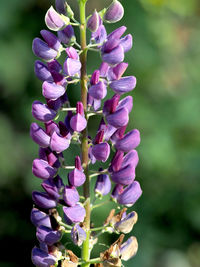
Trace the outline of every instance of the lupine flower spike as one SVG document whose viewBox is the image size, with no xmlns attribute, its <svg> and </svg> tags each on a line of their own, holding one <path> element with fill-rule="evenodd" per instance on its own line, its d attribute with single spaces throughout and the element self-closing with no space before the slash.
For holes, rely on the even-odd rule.
<svg viewBox="0 0 200 267">
<path fill-rule="evenodd" d="M 34 204 L 31 213 L 31 221 L 36 228 L 37 245 L 32 250 L 31 256 L 33 264 L 38 267 L 67 266 L 78 266 L 87 267 L 93 264 L 97 267 L 114 266 L 123 266 L 123 262 L 135 256 L 138 246 L 136 237 L 132 236 L 123 241 L 125 234 L 130 233 L 138 219 L 136 211 L 127 211 L 128 207 L 132 207 L 142 194 L 140 185 L 136 178 L 136 169 L 139 159 L 136 149 L 140 143 L 140 132 L 136 129 L 126 131 L 133 105 L 133 96 L 122 96 L 132 91 L 136 86 L 136 78 L 132 76 L 123 76 L 128 66 L 124 60 L 133 43 L 131 34 L 124 35 L 126 27 L 122 26 L 108 34 L 103 23 L 114 23 L 121 20 L 124 14 L 124 8 L 118 0 L 113 0 L 109 7 L 99 11 L 95 9 L 86 19 L 85 14 L 85 7 L 87 0 L 78 0 L 80 15 L 80 20 L 74 17 L 74 12 L 65 0 L 55 0 L 55 7 L 51 6 L 46 13 L 44 20 L 48 29 L 41 29 L 40 36 L 33 39 L 32 50 L 37 58 L 34 65 L 34 73 L 41 82 L 42 101 L 35 100 L 32 105 L 32 115 L 35 120 L 30 127 L 30 135 L 32 139 L 38 146 L 38 154 L 32 163 L 32 173 L 41 183 L 42 190 L 33 191 L 32 196 Z M 105 195 L 121 210 L 116 214 L 113 208 L 102 225 L 93 225 L 93 210 L 104 204 Z M 98 243 L 98 237 L 106 233 L 122 234 L 106 251 L 99 251 L 99 258 L 92 258 L 93 247 Z M 92 74 L 86 72 L 87 54 L 94 51 L 98 52 L 102 62 L 100 66 L 94 64 Z M 68 97 L 68 91 L 72 83 L 76 85 L 80 83 L 80 93 L 81 97 L 75 106 L 71 106 Z M 73 143 L 80 147 L 80 154 L 76 154 L 74 160 L 74 166 L 65 165 L 71 154 L 66 152 Z M 100 123 L 95 135 L 88 132 L 90 116 L 101 116 Z M 71 242 L 82 249 L 81 257 L 76 256 L 72 251 Z M 74 28 L 79 26 L 80 38 L 76 38 Z M 90 179 L 96 179 L 94 188 L 90 188 Z M 99 162 L 100 168 L 95 171 L 94 162 Z M 87 41 L 86 34 L 87 29 L 90 36 Z M 64 121 L 59 119 L 64 112 Z M 66 243 L 66 236 L 72 241 Z M 111 98 L 107 97 L 108 91 Z M 80 39 L 80 45 L 76 42 Z M 90 196 L 93 189 L 93 197 Z M 98 204 L 94 203 L 99 200 Z"/>
</svg>

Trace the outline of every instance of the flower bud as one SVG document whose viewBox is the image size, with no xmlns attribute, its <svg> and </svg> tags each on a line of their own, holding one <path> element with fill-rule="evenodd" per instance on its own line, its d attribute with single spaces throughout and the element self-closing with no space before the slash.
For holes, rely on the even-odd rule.
<svg viewBox="0 0 200 267">
<path fill-rule="evenodd" d="M 39 146 L 44 147 L 44 148 L 49 146 L 50 140 L 49 134 L 48 136 L 43 129 L 36 123 L 32 123 L 30 129 L 30 135 L 34 142 L 36 142 Z"/>
<path fill-rule="evenodd" d="M 134 225 L 137 221 L 138 217 L 137 213 L 133 211 L 133 212 L 130 213 L 120 220 L 119 222 L 115 223 L 114 228 L 119 232 L 121 232 L 125 234 L 131 232 Z"/>
<path fill-rule="evenodd" d="M 43 122 L 47 122 L 52 120 L 56 117 L 57 113 L 52 109 L 48 108 L 48 106 L 39 101 L 34 101 L 32 105 L 32 114 L 34 118 L 38 120 Z"/>
<path fill-rule="evenodd" d="M 65 15 L 66 13 L 66 4 L 65 0 L 57 0 L 55 1 L 55 5 L 57 12 L 59 12 L 61 14 Z"/>
<path fill-rule="evenodd" d="M 78 60 L 70 58 L 67 58 L 64 63 L 63 67 L 65 72 L 67 76 L 73 76 L 75 75 L 80 71 L 81 67 L 81 62 Z"/>
<path fill-rule="evenodd" d="M 69 18 L 68 18 L 63 15 L 61 15 L 55 11 L 55 9 L 51 6 L 48 10 L 45 16 L 45 22 L 47 26 L 50 30 L 57 31 L 61 29 L 66 25 L 69 24 Z"/>
<path fill-rule="evenodd" d="M 63 198 L 65 202 L 68 206 L 75 206 L 79 200 L 79 194 L 77 190 L 74 186 L 66 186 L 64 187 Z"/>
<path fill-rule="evenodd" d="M 51 60 L 57 57 L 57 51 L 49 47 L 44 41 L 39 38 L 35 38 L 33 41 L 32 46 L 33 53 L 38 57 L 39 57 L 47 61 Z"/>
<path fill-rule="evenodd" d="M 54 100 L 58 98 L 64 94 L 65 92 L 65 88 L 62 86 L 54 83 L 50 83 L 46 81 L 44 81 L 42 85 L 42 93 L 45 98 Z"/>
<path fill-rule="evenodd" d="M 123 107 L 124 108 L 119 109 L 112 114 L 107 115 L 106 118 L 106 119 L 108 123 L 109 124 L 115 127 L 116 128 L 120 128 L 126 125 L 127 125 L 127 124 L 129 120 L 128 109 Z"/>
<path fill-rule="evenodd" d="M 54 266 L 56 262 L 56 258 L 53 255 L 49 254 L 43 250 L 40 249 L 36 247 L 35 246 L 32 250 L 31 258 L 34 265 L 40 267 L 47 267 Z"/>
<path fill-rule="evenodd" d="M 137 239 L 133 236 L 131 236 L 126 242 L 122 244 L 120 248 L 121 258 L 122 260 L 127 261 L 134 256 L 137 252 L 138 248 L 138 244 Z"/>
<path fill-rule="evenodd" d="M 101 196 L 106 195 L 110 192 L 111 188 L 111 182 L 109 176 L 106 174 L 101 174 L 97 176 L 97 178 L 95 186 L 95 193 L 96 193 Z"/>
<path fill-rule="evenodd" d="M 53 178 L 55 175 L 57 171 L 57 170 L 49 165 L 47 161 L 40 159 L 36 159 L 33 161 L 32 170 L 33 174 L 37 177 L 43 179 Z"/>
<path fill-rule="evenodd" d="M 132 165 L 135 169 L 137 165 L 139 160 L 138 154 L 136 150 L 132 150 L 130 151 L 124 156 L 123 161 L 121 166 L 122 168 L 130 164 Z"/>
<path fill-rule="evenodd" d="M 31 212 L 31 222 L 37 227 L 42 225 L 47 227 L 51 227 L 51 223 L 49 215 L 48 215 L 45 213 L 36 208 L 33 208 Z"/>
<path fill-rule="evenodd" d="M 79 223 L 79 222 L 83 222 L 84 218 L 86 213 L 84 207 L 83 207 L 79 204 L 74 205 L 76 206 L 70 207 L 63 207 L 64 214 L 64 218 L 68 224 Z"/>
<path fill-rule="evenodd" d="M 133 166 L 129 165 L 125 167 L 120 169 L 121 170 L 112 173 L 111 175 L 111 179 L 116 183 L 124 185 L 128 185 L 132 183 L 135 177 L 135 168 Z"/>
<path fill-rule="evenodd" d="M 73 116 L 72 117 L 70 120 L 70 124 L 71 128 L 75 131 L 80 132 L 85 129 L 87 125 L 87 121 L 84 116 L 84 108 L 82 102 L 77 102 L 76 108 L 77 112 L 77 114 Z"/>
<path fill-rule="evenodd" d="M 129 51 L 132 47 L 133 42 L 132 37 L 132 36 L 133 35 L 129 34 L 127 35 L 123 38 L 119 39 L 121 40 L 120 44 L 121 44 L 123 48 L 125 53 Z"/>
<path fill-rule="evenodd" d="M 33 191 L 32 196 L 32 198 L 36 205 L 40 207 L 40 208 L 47 209 L 55 208 L 57 204 L 56 200 L 51 198 L 48 194 L 43 192 Z"/>
<path fill-rule="evenodd" d="M 138 200 L 142 193 L 142 191 L 140 185 L 137 181 L 133 181 L 133 183 L 127 186 L 124 190 L 118 197 L 117 199 L 119 204 L 130 206 L 131 206 Z"/>
<path fill-rule="evenodd" d="M 84 184 L 84 183 L 86 179 L 85 174 L 81 171 L 76 168 L 68 174 L 68 177 L 70 185 L 77 187 L 78 187 Z"/>
<path fill-rule="evenodd" d="M 58 231 L 53 231 L 52 229 L 45 226 L 41 226 L 37 227 L 37 229 L 36 236 L 40 243 L 41 242 L 42 242 L 48 245 L 48 246 L 52 246 L 54 243 L 58 242 L 61 238 L 61 233 Z"/>
<path fill-rule="evenodd" d="M 91 86 L 92 85 L 96 85 L 99 81 L 100 75 L 100 71 L 99 70 L 95 70 L 92 74 L 90 81 Z"/>
<path fill-rule="evenodd" d="M 99 81 L 97 84 L 93 85 L 89 88 L 89 91 L 88 91 L 91 96 L 96 99 L 99 100 L 103 99 L 106 95 L 107 93 L 107 91 L 105 83 L 103 81 Z"/>
<path fill-rule="evenodd" d="M 54 81 L 51 73 L 46 65 L 42 62 L 38 60 L 35 61 L 34 70 L 35 74 L 39 80 L 40 79 L 41 81 L 45 81 L 52 82 Z"/>
<path fill-rule="evenodd" d="M 123 17 L 124 13 L 124 9 L 122 5 L 119 1 L 115 0 L 113 0 L 113 2 L 111 4 L 107 9 L 104 15 L 104 19 L 105 21 L 110 23 L 114 23 L 118 21 Z"/>
<path fill-rule="evenodd" d="M 122 139 L 118 139 L 116 142 L 115 146 L 117 150 L 120 150 L 124 152 L 128 152 L 136 148 L 140 143 L 140 132 L 136 129 L 134 129 L 126 134 Z"/>
<path fill-rule="evenodd" d="M 70 25 L 68 25 L 68 26 L 63 29 L 64 30 L 58 31 L 58 37 L 61 42 L 65 44 L 70 44 L 72 41 L 72 44 L 75 40 L 76 39 L 75 36 L 73 27 Z"/>
<path fill-rule="evenodd" d="M 49 180 L 45 180 L 41 185 L 43 188 L 48 194 L 48 195 L 54 199 L 58 200 L 60 196 L 59 193 L 58 189 L 54 183 L 54 181 L 53 181 L 54 179 L 47 179 Z"/>
<path fill-rule="evenodd" d="M 114 90 L 113 91 L 119 94 L 127 93 L 128 92 L 132 90 L 136 87 L 136 78 L 133 76 L 128 76 L 126 77 L 122 77 L 121 79 L 113 81 L 109 84 L 110 88 Z"/>
<path fill-rule="evenodd" d="M 50 147 L 52 150 L 57 152 L 58 153 L 62 152 L 68 148 L 70 144 L 70 140 L 64 137 L 63 137 L 59 134 L 55 132 L 53 132 L 53 133 L 50 140 Z"/>
<path fill-rule="evenodd" d="M 94 12 L 89 18 L 87 22 L 87 27 L 90 31 L 95 32 L 98 30 L 99 24 L 99 15 L 97 11 L 95 10 Z"/>
<path fill-rule="evenodd" d="M 47 30 L 41 30 L 40 33 L 45 41 L 48 45 L 49 47 L 55 49 L 53 50 L 59 51 L 60 47 L 61 49 L 61 44 L 57 37 L 57 36 L 54 35 L 54 34 Z"/>
<path fill-rule="evenodd" d="M 72 229 L 71 232 L 71 237 L 74 243 L 75 244 L 79 246 L 81 246 L 83 242 L 86 238 L 86 233 L 83 229 L 83 228 L 80 227 L 79 224 L 75 224 Z"/>
<path fill-rule="evenodd" d="M 92 153 L 93 155 L 97 160 L 105 162 L 108 158 L 110 154 L 110 147 L 108 143 L 101 143 L 99 144 L 95 144 L 92 148 Z"/>
</svg>

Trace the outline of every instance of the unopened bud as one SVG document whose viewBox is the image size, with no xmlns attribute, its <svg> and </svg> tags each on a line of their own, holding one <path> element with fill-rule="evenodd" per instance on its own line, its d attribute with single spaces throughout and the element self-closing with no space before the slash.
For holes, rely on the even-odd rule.
<svg viewBox="0 0 200 267">
<path fill-rule="evenodd" d="M 122 5 L 119 1 L 115 0 L 113 0 L 113 2 L 111 4 L 107 9 L 104 15 L 104 19 L 105 21 L 110 23 L 114 23 L 118 21 L 123 17 L 124 13 L 124 9 Z"/>
</svg>

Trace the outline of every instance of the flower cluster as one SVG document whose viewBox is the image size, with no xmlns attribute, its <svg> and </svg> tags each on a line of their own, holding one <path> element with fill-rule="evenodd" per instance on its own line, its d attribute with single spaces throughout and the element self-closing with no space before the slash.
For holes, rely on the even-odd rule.
<svg viewBox="0 0 200 267">
<path fill-rule="evenodd" d="M 126 30 L 125 26 L 119 27 L 108 35 L 103 22 L 112 23 L 118 21 L 123 17 L 124 11 L 123 6 L 116 0 L 106 9 L 100 12 L 96 11 L 83 22 L 79 23 L 74 17 L 74 13 L 65 0 L 56 0 L 55 9 L 51 6 L 45 15 L 45 22 L 49 30 L 44 30 L 40 32 L 42 38 L 34 38 L 32 47 L 33 53 L 41 59 L 35 61 L 35 74 L 42 82 L 42 94 L 46 103 L 37 100 L 32 103 L 32 115 L 38 121 L 31 124 L 30 133 L 32 140 L 39 145 L 38 158 L 33 160 L 32 171 L 34 175 L 42 180 L 43 192 L 33 191 L 32 196 L 34 206 L 31 212 L 31 220 L 36 228 L 36 235 L 39 245 L 32 250 L 32 263 L 39 267 L 44 267 L 61 264 L 61 266 L 89 266 L 91 262 L 99 266 L 121 266 L 121 259 L 126 261 L 137 253 L 137 239 L 132 237 L 122 244 L 123 235 L 106 251 L 95 261 L 85 256 L 90 254 L 98 235 L 107 232 L 121 233 L 125 234 L 130 232 L 137 220 L 137 212 L 126 213 L 127 208 L 123 208 L 119 213 L 115 215 L 115 210 L 111 211 L 103 226 L 91 229 L 89 220 L 91 211 L 95 207 L 94 203 L 88 205 L 90 192 L 87 186 L 91 177 L 97 177 L 94 190 L 96 199 L 101 199 L 106 195 L 110 194 L 110 199 L 121 205 L 132 206 L 142 194 L 141 186 L 135 179 L 135 169 L 138 163 L 138 154 L 135 148 L 140 144 L 140 132 L 136 129 L 125 133 L 133 103 L 133 98 L 129 96 L 121 98 L 124 94 L 133 90 L 136 85 L 136 78 L 132 76 L 122 76 L 128 67 L 128 63 L 123 62 L 125 55 L 132 47 L 132 38 L 130 34 L 123 36 Z M 99 52 L 103 63 L 90 75 L 86 75 L 84 56 L 90 50 Z M 79 84 L 87 89 L 85 102 L 83 96 L 76 106 L 71 108 L 67 93 L 70 84 Z M 70 233 L 72 241 L 84 251 L 86 246 L 90 252 L 84 252 L 81 260 L 63 245 L 62 239 L 63 235 Z M 83 151 L 74 158 L 74 166 L 67 166 L 64 154 L 72 142 L 80 146 Z M 79 26 L 82 34 L 86 34 L 86 28 L 92 32 L 89 44 L 85 46 L 76 42 L 73 26 Z M 102 117 L 95 137 L 92 139 L 87 132 L 89 116 L 97 115 Z M 107 162 L 110 156 L 110 145 L 116 151 L 107 169 L 101 168 L 95 172 L 88 167 L 98 161 Z M 113 97 L 103 102 L 107 94 L 107 90 L 113 90 Z M 66 177 L 61 178 L 60 169 L 66 169 Z M 80 197 L 78 188 L 84 186 L 84 195 Z M 65 120 L 59 121 L 62 112 L 66 112 Z M 79 0 L 81 14 L 81 6 L 85 5 L 86 0 Z M 85 152 L 86 160 L 82 159 Z M 54 31 L 58 34 L 53 34 L 50 30 Z M 96 230 L 101 232 L 95 235 Z M 63 63 L 61 55 L 65 58 Z"/>
</svg>

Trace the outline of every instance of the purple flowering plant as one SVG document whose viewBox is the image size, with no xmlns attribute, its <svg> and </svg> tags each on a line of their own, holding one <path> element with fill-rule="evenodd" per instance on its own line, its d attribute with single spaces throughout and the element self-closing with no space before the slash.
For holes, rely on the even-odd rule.
<svg viewBox="0 0 200 267">
<path fill-rule="evenodd" d="M 122 4 L 117 0 L 113 0 L 110 6 L 100 11 L 94 11 L 87 19 L 85 9 L 87 0 L 77 0 L 80 13 L 80 21 L 76 20 L 72 10 L 65 0 L 56 0 L 55 7 L 51 6 L 45 16 L 45 23 L 49 30 L 40 30 L 41 38 L 35 38 L 32 45 L 33 53 L 40 59 L 35 61 L 35 74 L 42 83 L 42 94 L 46 103 L 35 100 L 32 105 L 32 115 L 38 122 L 32 122 L 30 129 L 30 135 L 34 142 L 39 145 L 39 157 L 33 160 L 32 171 L 34 175 L 42 180 L 41 184 L 43 191 L 33 191 L 32 196 L 34 206 L 31 212 L 31 221 L 35 225 L 38 245 L 32 249 L 32 261 L 34 265 L 39 267 L 60 266 L 79 266 L 86 267 L 91 265 L 98 266 L 122 266 L 122 261 L 127 261 L 136 254 L 138 247 L 136 238 L 132 236 L 123 242 L 125 234 L 130 233 L 137 220 L 137 213 L 133 211 L 127 214 L 127 207 L 133 206 L 142 193 L 139 182 L 135 180 L 135 170 L 139 160 L 137 151 L 134 149 L 140 144 L 140 132 L 136 129 L 126 132 L 129 116 L 133 106 L 133 96 L 127 96 L 123 98 L 123 94 L 132 91 L 136 86 L 136 77 L 123 75 L 129 64 L 124 62 L 125 53 L 132 48 L 132 36 L 128 34 L 124 36 L 127 27 L 122 26 L 108 34 L 103 23 L 113 23 L 118 21 L 123 17 L 124 11 Z M 92 211 L 105 203 L 103 197 L 110 194 L 110 201 L 116 202 L 116 207 L 121 207 L 117 215 L 115 209 L 112 209 L 102 225 L 92 225 Z M 94 245 L 98 243 L 98 237 L 106 232 L 120 234 L 119 238 L 106 250 L 101 252 L 98 258 L 91 258 L 91 253 Z M 87 55 L 90 51 L 99 52 L 102 62 L 100 66 L 96 66 L 92 74 L 87 74 Z M 64 151 L 68 149 L 72 143 L 79 145 L 81 153 L 74 158 L 74 166 L 67 166 Z M 67 94 L 71 84 L 80 85 L 81 97 L 75 108 L 71 106 Z M 90 116 L 102 116 L 95 138 L 91 138 L 88 132 L 88 127 Z M 69 235 L 73 243 L 81 248 L 81 257 L 77 256 L 63 240 L 65 235 Z M 98 161 L 107 164 L 107 168 L 101 168 L 94 170 L 93 164 Z M 73 27 L 79 27 L 80 33 L 80 44 L 77 43 Z M 113 91 L 113 96 L 105 101 L 107 90 Z M 96 179 L 95 187 L 90 189 L 91 179 Z M 87 29 L 91 32 L 89 41 L 85 38 Z M 94 190 L 95 198 L 91 202 L 91 190 Z M 60 172 L 62 168 L 66 173 L 62 179 Z M 110 151 L 112 147 L 114 154 L 111 160 Z M 65 114 L 64 120 L 60 121 L 61 114 Z M 83 192 L 81 196 L 79 192 L 81 187 Z M 100 203 L 94 204 L 99 199 Z"/>
</svg>

